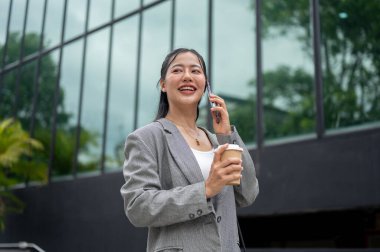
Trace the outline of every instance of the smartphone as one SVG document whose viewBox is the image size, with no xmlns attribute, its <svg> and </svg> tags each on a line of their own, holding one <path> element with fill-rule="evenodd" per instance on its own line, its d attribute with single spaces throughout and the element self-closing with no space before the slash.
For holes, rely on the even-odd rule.
<svg viewBox="0 0 380 252">
<path fill-rule="evenodd" d="M 212 94 L 211 87 L 208 81 L 206 83 L 207 93 L 208 91 L 208 96 L 210 96 L 211 92 Z M 215 113 L 216 118 L 216 122 L 219 124 L 221 117 L 220 118 L 220 114 L 217 110 Z M 210 102 L 210 106 L 212 107 L 216 107 L 217 106 L 214 102 Z"/>
</svg>

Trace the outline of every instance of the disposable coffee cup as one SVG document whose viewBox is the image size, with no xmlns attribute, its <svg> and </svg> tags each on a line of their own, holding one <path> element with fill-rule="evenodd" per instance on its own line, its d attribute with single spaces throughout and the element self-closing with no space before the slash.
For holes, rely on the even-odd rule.
<svg viewBox="0 0 380 252">
<path fill-rule="evenodd" d="M 227 148 L 222 154 L 221 160 L 223 161 L 229 158 L 237 158 L 242 159 L 242 156 L 243 150 L 239 145 L 235 144 L 229 144 Z M 240 185 L 240 176 L 239 178 L 229 183 L 228 185 Z M 239 174 L 241 173 L 240 171 Z"/>
</svg>

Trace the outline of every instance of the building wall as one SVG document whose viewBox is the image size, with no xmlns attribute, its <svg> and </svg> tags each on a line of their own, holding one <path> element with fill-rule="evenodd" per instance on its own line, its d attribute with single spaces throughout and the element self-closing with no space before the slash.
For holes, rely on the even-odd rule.
<svg viewBox="0 0 380 252">
<path fill-rule="evenodd" d="M 276 230 L 292 230 L 287 226 L 280 226 L 284 221 L 269 221 L 271 216 L 285 216 L 291 214 L 311 214 L 309 218 L 291 218 L 294 226 L 300 225 L 299 221 L 312 223 L 313 213 L 321 213 L 332 210 L 344 212 L 353 209 L 380 209 L 379 171 L 380 163 L 380 130 L 370 130 L 330 137 L 322 140 L 311 140 L 295 144 L 285 144 L 266 148 L 261 155 L 261 166 L 266 167 L 259 171 L 260 194 L 252 206 L 238 210 L 246 242 L 251 247 L 259 246 L 258 236 L 251 236 L 255 233 L 265 233 L 267 238 L 281 236 Z M 123 202 L 119 191 L 124 181 L 120 171 L 106 175 L 52 183 L 45 186 L 36 186 L 16 190 L 17 195 L 27 204 L 23 214 L 9 216 L 7 220 L 7 229 L 0 239 L 3 242 L 11 242 L 26 241 L 36 243 L 47 251 L 143 251 L 146 243 L 146 229 L 133 227 L 127 219 L 123 211 Z M 262 220 L 260 227 L 266 226 L 265 230 L 256 230 L 255 220 Z M 315 237 L 310 234 L 308 246 L 318 246 L 312 242 Z M 334 232 L 323 231 L 332 237 L 324 238 L 333 240 Z M 312 231 L 304 229 L 303 233 Z M 247 226 L 246 222 L 252 224 Z"/>
</svg>

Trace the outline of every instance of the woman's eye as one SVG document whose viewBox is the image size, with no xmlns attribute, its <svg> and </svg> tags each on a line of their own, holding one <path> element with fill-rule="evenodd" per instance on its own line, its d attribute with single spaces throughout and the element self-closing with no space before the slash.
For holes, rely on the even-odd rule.
<svg viewBox="0 0 380 252">
<path fill-rule="evenodd" d="M 173 71 L 171 72 L 176 73 L 181 72 L 181 69 L 173 69 Z"/>
<path fill-rule="evenodd" d="M 196 69 L 191 72 L 196 73 L 198 74 L 202 72 L 201 71 Z"/>
</svg>

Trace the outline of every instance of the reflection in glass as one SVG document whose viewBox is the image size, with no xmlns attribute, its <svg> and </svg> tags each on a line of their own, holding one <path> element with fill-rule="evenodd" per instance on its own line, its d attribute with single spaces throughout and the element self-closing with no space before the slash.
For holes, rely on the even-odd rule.
<svg viewBox="0 0 380 252">
<path fill-rule="evenodd" d="M 170 2 L 165 2 L 155 7 L 144 12 L 143 17 L 142 52 L 140 79 L 140 89 L 138 109 L 138 123 L 137 128 L 153 121 L 157 110 L 159 95 L 159 88 L 157 87 L 157 83 L 160 77 L 160 73 L 161 65 L 166 55 L 169 51 L 170 41 L 170 16 L 171 6 Z"/>
<path fill-rule="evenodd" d="M 87 5 L 87 1 L 70 1 L 68 2 L 67 11 L 65 31 L 65 40 L 66 40 L 80 34 L 84 32 L 85 26 L 86 11 Z"/>
<path fill-rule="evenodd" d="M 26 2 L 22 0 L 14 0 L 13 3 L 10 24 L 9 32 L 18 38 L 17 39 L 17 40 L 21 41 L 25 11 Z M 19 56 L 21 52 L 21 43 L 13 43 L 13 41 L 9 41 L 8 44 L 8 49 L 6 57 L 6 60 L 5 64 L 13 62 L 19 59 Z"/>
<path fill-rule="evenodd" d="M 28 78 L 33 76 L 35 68 L 36 62 L 31 62 L 24 65 L 20 71 L 16 69 L 6 74 L 3 79 L 4 83 L 4 92 L 6 95 L 7 100 L 1 100 L 0 109 L 0 122 L 3 122 L 7 119 L 14 118 L 13 115 L 15 109 L 17 115 L 16 120 L 8 127 L 13 128 L 14 133 L 22 130 L 23 133 L 16 136 L 12 134 L 5 134 L 3 132 L 0 141 L 2 144 L 2 157 L 9 155 L 11 157 L 10 153 L 11 149 L 24 149 L 30 151 L 22 140 L 20 140 L 30 137 L 24 134 L 30 133 L 30 114 L 28 114 L 32 105 L 33 89 L 33 85 Z M 46 181 L 47 175 L 48 154 L 50 150 L 42 149 L 37 149 L 33 151 L 31 156 L 26 159 L 26 155 L 22 155 L 23 157 L 14 159 L 15 161 L 12 165 L 12 169 L 7 169 L 7 166 L 1 166 L 1 169 L 5 169 L 6 176 L 12 184 L 18 184 L 31 181 Z M 8 102 L 8 98 L 16 98 L 15 97 L 14 84 L 19 73 L 21 73 L 18 100 L 19 106 L 15 106 Z M 45 149 L 46 147 L 45 142 L 40 140 L 40 134 L 38 139 Z M 8 146 L 8 153 L 4 153 L 4 149 Z M 7 185 L 2 182 L 2 186 Z M 10 97 L 9 94 L 13 95 Z"/>
<path fill-rule="evenodd" d="M 291 136 L 315 132 L 315 103 L 313 83 L 313 63 L 310 24 L 309 0 L 296 1 L 286 0 L 272 0 L 270 1 L 263 1 L 262 9 L 263 15 L 263 40 L 262 44 L 263 50 L 263 76 L 264 84 L 263 91 L 264 95 L 263 99 L 265 132 L 265 139 L 273 139 L 281 137 Z"/>
<path fill-rule="evenodd" d="M 44 4 L 45 0 L 29 0 L 29 6 L 27 23 L 26 28 L 26 33 L 33 33 L 40 34 L 41 30 L 42 23 L 43 17 L 43 12 Z"/>
<path fill-rule="evenodd" d="M 323 72 L 324 90 L 324 102 L 325 124 L 326 129 L 331 129 L 366 124 L 372 122 L 379 122 L 380 118 L 380 49 L 379 44 L 380 24 L 377 17 L 380 10 L 380 2 L 375 0 L 366 1 L 364 0 L 330 1 L 320 0 L 321 38 L 321 48 Z"/>
<path fill-rule="evenodd" d="M 29 0 L 29 5 L 28 18 L 26 28 L 26 36 L 24 50 L 24 56 L 26 56 L 34 53 L 39 50 L 39 45 L 41 30 L 43 14 L 44 2 L 44 0 Z"/>
<path fill-rule="evenodd" d="M 14 111 L 13 106 L 15 97 L 14 96 L 14 91 L 15 86 L 14 84 L 16 81 L 17 69 L 14 70 L 2 76 L 1 83 L 2 87 L 0 95 L 0 119 L 8 118 L 13 117 L 13 113 Z"/>
<path fill-rule="evenodd" d="M 41 162 L 47 166 L 49 162 L 51 143 L 51 135 L 53 112 L 54 108 L 52 106 L 54 103 L 55 89 L 57 74 L 57 65 L 59 52 L 56 50 L 41 59 L 41 68 L 37 93 L 29 93 L 29 95 L 38 96 L 36 107 L 34 121 L 35 123 L 33 136 L 43 144 L 44 148 L 42 153 L 33 156 L 33 160 Z M 58 99 L 58 107 L 62 108 L 62 91 L 60 90 L 59 94 L 60 99 Z M 57 118 L 65 118 L 65 114 L 61 112 L 57 112 Z M 59 154 L 61 150 L 57 150 L 55 155 Z M 57 120 L 58 126 L 62 120 Z M 54 163 L 52 167 L 55 167 Z"/>
<path fill-rule="evenodd" d="M 64 0 L 55 0 L 54 2 L 52 1 L 48 1 L 47 11 L 46 16 L 45 31 L 44 38 L 45 40 L 44 42 L 48 47 L 57 45 L 60 41 L 62 26 L 62 21 L 64 6 Z"/>
<path fill-rule="evenodd" d="M 105 106 L 106 75 L 107 69 L 108 47 L 109 29 L 104 29 L 88 37 L 85 75 L 85 79 L 83 93 L 82 113 L 81 122 L 81 140 L 89 142 L 88 147 L 80 149 L 79 156 L 78 155 L 79 166 L 83 167 L 87 170 L 100 169 L 100 164 L 103 129 L 103 125 Z"/>
<path fill-rule="evenodd" d="M 79 41 L 64 47 L 61 69 L 60 90 L 61 94 L 60 105 L 57 111 L 59 122 L 57 125 L 56 136 L 55 157 L 53 171 L 53 176 L 57 176 L 71 174 L 75 153 L 76 130 L 77 122 L 80 87 L 80 79 L 82 56 L 82 47 L 83 41 Z M 80 170 L 81 166 L 77 169 Z"/>
<path fill-rule="evenodd" d="M 208 61 L 207 47 L 208 29 L 207 21 L 208 13 L 208 2 L 201 0 L 196 0 L 192 1 L 176 1 L 175 25 L 174 38 L 174 49 L 182 47 L 194 49 L 202 55 L 207 65 Z M 205 127 L 207 126 L 206 120 L 208 113 L 207 100 L 204 95 L 199 106 L 200 110 L 200 114 L 197 123 L 199 125 Z M 197 12 L 197 16 L 193 14 Z"/>
<path fill-rule="evenodd" d="M 5 44 L 7 27 L 7 22 L 9 13 L 8 13 L 10 1 L 2 0 L 4 1 L 0 1 L 0 10 L 4 10 L 1 12 L 4 14 L 0 15 L 0 47 L 1 47 Z M 2 60 L 2 49 L 0 52 L 0 60 Z M 1 69 L 1 64 L 0 67 Z M 8 11 L 5 11 L 6 10 Z"/>
<path fill-rule="evenodd" d="M 96 0 L 92 0 L 90 5 L 89 22 L 89 29 L 91 29 L 110 21 L 111 19 L 111 2 L 113 1 Z"/>
<path fill-rule="evenodd" d="M 0 115 L 3 117 L 8 117 L 16 115 L 22 120 L 24 128 L 28 130 L 29 126 L 27 123 L 30 119 L 32 104 L 32 100 L 34 88 L 35 61 L 27 64 L 17 67 L 9 74 L 5 75 L 2 81 L 1 100 L 2 104 L 0 110 Z M 21 37 L 15 33 L 10 33 L 8 40 L 8 47 L 9 49 L 7 55 L 9 63 L 18 61 L 19 51 L 15 49 L 21 47 Z M 24 49 L 26 53 L 38 50 L 39 46 L 39 39 L 38 34 L 26 34 L 24 40 L 28 47 Z M 0 51 L 3 51 L 3 45 L 0 46 Z M 18 79 L 16 76 L 20 74 Z M 19 83 L 18 87 L 15 83 Z"/>
<path fill-rule="evenodd" d="M 205 61 L 208 61 L 207 56 L 207 34 L 208 30 L 207 26 L 208 8 L 208 2 L 201 0 L 196 0 L 192 1 L 176 1 L 176 7 L 175 32 L 174 47 L 176 48 L 183 47 L 188 48 L 192 48 L 196 50 L 204 57 Z"/>
<path fill-rule="evenodd" d="M 225 100 L 228 107 L 231 123 L 236 126 L 243 140 L 247 143 L 253 142 L 255 138 L 255 86 L 254 82 L 255 76 L 255 62 L 254 21 L 253 9 L 250 8 L 250 3 L 246 1 L 240 2 L 224 0 L 220 1 L 215 1 L 214 8 L 213 61 L 213 66 L 212 73 L 214 92 L 219 95 Z"/>
<path fill-rule="evenodd" d="M 119 17 L 128 13 L 139 8 L 140 6 L 140 1 L 138 0 L 131 0 L 127 1 L 123 0 L 115 0 L 115 17 Z M 135 34 L 134 36 L 136 36 Z"/>
<path fill-rule="evenodd" d="M 126 137 L 133 129 L 134 106 L 135 96 L 136 70 L 137 54 L 136 55 L 137 43 L 138 15 L 115 25 L 114 28 L 114 35 L 112 49 L 112 65 L 111 76 L 110 93 L 108 109 L 108 124 L 106 148 L 106 169 L 120 169 L 124 160 L 123 150 Z"/>
</svg>

